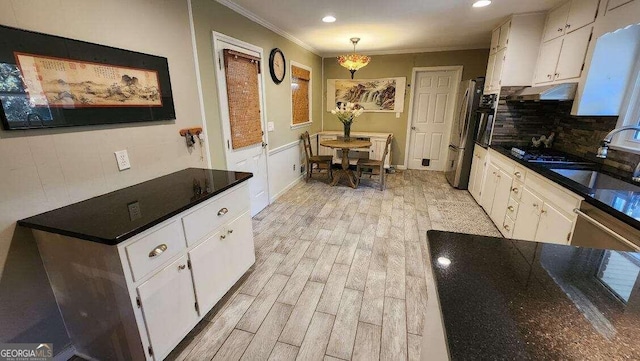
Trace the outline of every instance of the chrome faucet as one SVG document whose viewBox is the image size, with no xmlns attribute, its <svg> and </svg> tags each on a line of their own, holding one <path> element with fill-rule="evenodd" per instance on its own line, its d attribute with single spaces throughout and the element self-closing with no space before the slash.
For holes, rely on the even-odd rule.
<svg viewBox="0 0 640 361">
<path fill-rule="evenodd" d="M 603 140 L 600 147 L 598 149 L 596 156 L 603 159 L 607 158 L 609 145 L 611 142 L 614 135 L 620 132 L 629 130 L 640 131 L 640 126 L 623 126 L 625 127 L 616 128 L 607 134 Z M 638 163 L 633 173 L 632 178 L 633 182 L 640 182 L 640 163 Z"/>
</svg>

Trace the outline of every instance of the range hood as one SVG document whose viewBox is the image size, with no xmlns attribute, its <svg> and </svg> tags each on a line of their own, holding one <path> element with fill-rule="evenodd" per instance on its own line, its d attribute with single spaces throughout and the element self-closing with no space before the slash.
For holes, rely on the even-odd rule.
<svg viewBox="0 0 640 361">
<path fill-rule="evenodd" d="M 543 86 L 529 87 L 504 98 L 508 101 L 571 101 L 574 99 L 577 87 L 577 83 L 564 83 L 558 84 Z"/>
</svg>

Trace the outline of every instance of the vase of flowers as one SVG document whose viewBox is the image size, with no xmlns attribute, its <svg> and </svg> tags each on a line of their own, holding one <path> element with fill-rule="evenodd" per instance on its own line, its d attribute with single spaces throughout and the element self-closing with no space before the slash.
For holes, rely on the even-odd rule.
<svg viewBox="0 0 640 361">
<path fill-rule="evenodd" d="M 356 104 L 348 102 L 350 103 L 342 103 L 337 106 L 334 110 L 331 110 L 331 113 L 337 116 L 340 121 L 342 122 L 344 131 L 344 140 L 347 141 L 351 140 L 350 135 L 351 126 L 355 119 L 359 116 L 364 112 L 364 108 L 363 108 Z"/>
</svg>

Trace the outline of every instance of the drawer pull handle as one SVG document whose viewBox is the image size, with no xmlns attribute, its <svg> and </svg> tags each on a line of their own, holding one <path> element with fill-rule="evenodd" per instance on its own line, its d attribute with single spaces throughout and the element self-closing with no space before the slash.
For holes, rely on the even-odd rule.
<svg viewBox="0 0 640 361">
<path fill-rule="evenodd" d="M 538 208 L 538 204 L 537 203 L 533 203 L 533 207 L 536 208 Z"/>
<path fill-rule="evenodd" d="M 228 234 L 232 234 L 233 232 L 233 231 L 231 228 L 229 231 L 228 229 Z"/>
<path fill-rule="evenodd" d="M 223 208 L 218 211 L 217 215 L 220 216 L 224 215 L 228 213 L 228 209 L 227 208 Z"/>
<path fill-rule="evenodd" d="M 514 211 L 514 207 L 512 206 L 508 206 L 507 210 L 508 209 L 511 213 L 512 212 Z"/>
<path fill-rule="evenodd" d="M 517 188 L 512 188 L 512 191 L 517 194 L 518 192 L 519 194 L 519 189 Z"/>
<path fill-rule="evenodd" d="M 220 239 L 225 239 L 226 238 L 226 234 L 225 236 L 224 234 L 220 236 Z"/>
<path fill-rule="evenodd" d="M 178 268 L 180 270 L 184 270 L 186 267 L 186 265 L 179 265 Z"/>
<path fill-rule="evenodd" d="M 153 258 L 158 256 L 168 249 L 167 245 L 165 244 L 160 244 L 149 253 L 149 258 Z"/>
<path fill-rule="evenodd" d="M 517 171 L 514 173 L 516 177 L 521 178 L 521 173 Z"/>
<path fill-rule="evenodd" d="M 510 227 L 508 225 L 504 224 L 503 227 L 505 229 L 508 231 L 510 231 Z"/>
</svg>

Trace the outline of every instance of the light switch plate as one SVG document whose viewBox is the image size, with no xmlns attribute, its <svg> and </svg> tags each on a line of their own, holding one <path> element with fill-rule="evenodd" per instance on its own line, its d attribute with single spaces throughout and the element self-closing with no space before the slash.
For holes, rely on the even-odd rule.
<svg viewBox="0 0 640 361">
<path fill-rule="evenodd" d="M 127 150 L 122 150 L 120 151 L 116 151 L 115 154 L 119 170 L 122 171 L 130 168 L 131 167 L 129 159 Z"/>
<path fill-rule="evenodd" d="M 268 121 L 267 126 L 269 132 L 274 131 L 275 127 L 274 122 L 269 122 Z"/>
</svg>

